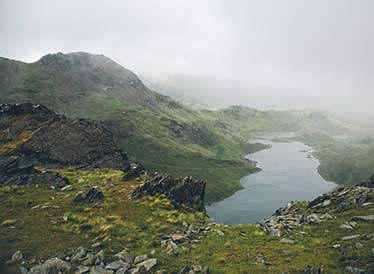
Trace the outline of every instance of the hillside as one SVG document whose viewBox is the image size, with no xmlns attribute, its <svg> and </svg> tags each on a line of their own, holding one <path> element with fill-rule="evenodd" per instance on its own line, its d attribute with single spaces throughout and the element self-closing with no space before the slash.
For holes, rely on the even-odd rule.
<svg viewBox="0 0 374 274">
<path fill-rule="evenodd" d="M 248 144 L 247 140 L 258 132 L 265 131 L 281 131 L 312 132 L 314 141 L 322 134 L 329 136 L 332 146 L 324 146 L 320 143 L 303 141 L 309 143 L 317 150 L 323 149 L 324 154 L 315 154 L 321 161 L 320 171 L 327 179 L 350 185 L 367 177 L 373 167 L 370 146 L 360 146 L 352 161 L 344 162 L 336 161 L 341 155 L 345 155 L 350 148 L 340 146 L 336 148 L 335 144 L 339 142 L 333 136 L 357 134 L 360 129 L 334 115 L 308 111 L 261 111 L 247 107 L 235 106 L 217 110 L 197 110 L 181 104 L 166 96 L 161 95 L 147 88 L 136 75 L 105 56 L 80 52 L 67 54 L 60 53 L 47 55 L 34 63 L 25 63 L 0 57 L 0 103 L 19 103 L 28 102 L 45 105 L 55 111 L 70 117 L 80 117 L 99 121 L 112 131 L 116 144 L 129 153 L 131 160 L 141 162 L 151 171 L 160 171 L 179 176 L 189 175 L 207 181 L 206 201 L 209 203 L 229 196 L 241 188 L 239 180 L 244 175 L 258 171 L 254 163 L 243 158 L 245 154 L 267 148 L 260 144 Z M 336 170 L 343 170 L 344 175 L 336 176 Z"/>
<path fill-rule="evenodd" d="M 243 159 L 243 154 L 257 148 L 247 144 L 240 138 L 234 137 L 228 132 L 224 132 L 202 119 L 200 113 L 176 102 L 170 98 L 149 90 L 136 75 L 104 56 L 85 53 L 66 54 L 59 53 L 51 55 L 46 55 L 37 62 L 28 64 L 3 58 L 0 59 L 0 102 L 17 103 L 28 102 L 45 105 L 57 112 L 72 117 L 81 117 L 104 122 L 113 131 L 116 142 L 136 160 L 142 162 L 149 170 L 162 171 L 181 176 L 188 174 L 208 181 L 207 200 L 212 201 L 224 198 L 240 189 L 239 178 L 244 175 L 257 170 L 254 164 Z"/>
<path fill-rule="evenodd" d="M 110 133 L 104 125 L 82 119 L 74 119 L 59 115 L 40 105 L 25 104 L 21 105 L 2 105 L 0 109 L 0 157 L 0 171 L 4 163 L 12 162 L 0 184 L 0 273 L 44 274 L 59 273 L 133 273 L 286 273 L 371 273 L 374 269 L 374 259 L 372 225 L 373 227 L 374 177 L 357 187 L 340 187 L 309 202 L 290 202 L 287 207 L 275 211 L 274 215 L 256 225 L 252 224 L 229 226 L 214 223 L 204 212 L 204 198 L 205 182 L 194 180 L 190 177 L 180 178 L 164 175 L 147 173 L 139 164 L 129 162 L 127 155 L 116 146 Z"/>
</svg>

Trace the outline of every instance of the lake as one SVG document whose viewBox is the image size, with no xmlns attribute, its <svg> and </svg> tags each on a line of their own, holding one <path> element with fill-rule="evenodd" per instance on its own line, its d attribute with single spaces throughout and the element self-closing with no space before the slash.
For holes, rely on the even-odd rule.
<svg viewBox="0 0 374 274">
<path fill-rule="evenodd" d="M 336 185 L 323 179 L 318 173 L 317 168 L 319 164 L 318 160 L 310 156 L 311 147 L 297 141 L 283 142 L 274 142 L 273 138 L 285 138 L 293 136 L 289 133 L 274 133 L 260 136 L 255 140 L 250 141 L 271 144 L 273 148 L 260 151 L 246 156 L 249 159 L 257 162 L 257 166 L 263 170 L 261 171 L 247 175 L 241 179 L 241 184 L 244 189 L 237 192 L 233 195 L 223 200 L 206 207 L 208 215 L 218 223 L 233 224 L 237 224 L 254 223 L 273 214 L 277 208 L 287 205 L 289 201 L 304 200 L 310 200 L 320 195 L 333 189 Z"/>
</svg>

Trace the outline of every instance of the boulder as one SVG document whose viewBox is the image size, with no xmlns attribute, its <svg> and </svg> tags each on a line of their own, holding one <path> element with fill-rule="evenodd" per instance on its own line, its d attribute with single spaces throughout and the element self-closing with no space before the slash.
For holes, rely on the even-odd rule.
<svg viewBox="0 0 374 274">
<path fill-rule="evenodd" d="M 102 191 L 100 191 L 95 188 L 91 188 L 88 192 L 84 194 L 82 193 L 81 192 L 76 195 L 73 201 L 75 203 L 89 202 L 93 202 L 100 201 L 104 199 L 104 195 Z"/>
<path fill-rule="evenodd" d="M 23 255 L 22 251 L 19 250 L 17 251 L 12 255 L 10 260 L 6 262 L 9 264 L 11 263 L 22 262 L 24 258 Z"/>
<path fill-rule="evenodd" d="M 31 274 L 56 274 L 60 272 L 65 272 L 70 270 L 71 266 L 71 264 L 65 261 L 58 258 L 53 258 L 48 260 L 42 264 L 32 267 L 30 271 Z"/>
<path fill-rule="evenodd" d="M 114 261 L 108 264 L 105 268 L 111 270 L 117 270 L 121 268 L 121 269 L 125 268 L 129 269 L 130 268 L 130 264 L 127 263 L 121 260 L 116 260 L 118 261 Z"/>
<path fill-rule="evenodd" d="M 157 261 L 157 259 L 153 258 L 152 259 L 148 259 L 138 264 L 137 263 L 137 267 L 141 267 L 144 266 L 147 271 L 150 271 L 155 265 L 156 267 Z"/>
<path fill-rule="evenodd" d="M 374 215 L 368 215 L 366 216 L 356 216 L 352 217 L 352 221 L 361 222 L 374 223 Z"/>
<path fill-rule="evenodd" d="M 90 270 L 90 274 L 113 274 L 113 271 L 111 270 L 105 269 L 104 267 L 100 266 L 93 266 Z"/>
<path fill-rule="evenodd" d="M 172 176 L 168 176 L 156 175 L 152 180 L 148 181 L 137 188 L 130 194 L 130 198 L 134 199 L 138 199 L 148 195 L 153 196 L 160 195 L 164 195 L 173 202 L 176 207 L 188 208 L 193 209 L 200 211 L 205 212 L 204 200 L 206 183 L 202 181 L 194 181 L 191 177 L 179 178 L 173 178 Z"/>
</svg>

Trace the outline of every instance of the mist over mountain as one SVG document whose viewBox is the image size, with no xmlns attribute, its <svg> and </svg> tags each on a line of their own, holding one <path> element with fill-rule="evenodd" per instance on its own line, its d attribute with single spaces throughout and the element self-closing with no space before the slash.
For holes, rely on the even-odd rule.
<svg viewBox="0 0 374 274">
<path fill-rule="evenodd" d="M 198 94 L 200 98 L 194 99 L 212 105 L 242 104 L 258 108 L 309 108 L 335 111 L 371 123 L 374 115 L 371 104 L 374 99 L 374 83 L 372 75 L 374 68 L 374 32 L 372 14 L 374 2 L 370 0 L 354 1 L 349 0 L 313 1 L 302 0 L 270 1 L 236 1 L 235 5 L 221 0 L 211 0 L 198 3 L 187 1 L 139 1 L 135 4 L 131 1 L 109 1 L 104 12 L 99 8 L 101 1 L 69 1 L 58 4 L 40 0 L 37 5 L 30 1 L 15 0 L 0 2 L 0 32 L 2 39 L 0 55 L 13 59 L 34 62 L 48 53 L 84 51 L 106 55 L 139 74 L 156 79 L 159 85 L 176 87 L 177 93 Z M 161 88 L 165 92 L 170 92 L 165 88 Z"/>
<path fill-rule="evenodd" d="M 182 102 L 199 107 L 212 108 L 226 107 L 232 105 L 242 105 L 259 109 L 267 110 L 272 109 L 278 110 L 295 109 L 307 109 L 325 112 L 330 112 L 366 125 L 373 126 L 374 111 L 371 111 L 371 105 L 372 95 L 362 96 L 358 94 L 353 98 L 358 101 L 366 101 L 359 105 L 349 97 L 341 96 L 327 92 L 323 95 L 316 93 L 282 87 L 250 84 L 250 76 L 246 79 L 235 79 L 208 75 L 176 74 L 163 78 L 158 78 L 143 75 L 141 76 L 144 81 L 151 89 L 156 90 L 162 94 L 170 96 Z"/>
</svg>

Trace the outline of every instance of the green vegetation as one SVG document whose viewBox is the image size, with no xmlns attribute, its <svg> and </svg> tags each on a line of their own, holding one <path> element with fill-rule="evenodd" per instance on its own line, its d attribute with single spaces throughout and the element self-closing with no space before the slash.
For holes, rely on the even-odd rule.
<svg viewBox="0 0 374 274">
<path fill-rule="evenodd" d="M 0 153 L 5 153 L 12 150 L 16 149 L 18 146 L 27 141 L 32 137 L 32 133 L 28 131 L 24 131 L 26 132 L 23 132 L 18 136 L 12 140 L 11 140 L 8 142 L 1 143 L 5 140 L 3 139 L 0 134 Z"/>
<path fill-rule="evenodd" d="M 308 129 L 313 129 L 326 133 L 331 136 L 356 130 L 352 125 L 330 115 L 307 111 L 260 111 L 246 107 L 234 106 L 218 110 L 196 110 L 180 104 L 167 97 L 158 94 L 146 88 L 135 75 L 107 58 L 84 53 L 47 55 L 37 62 L 29 64 L 0 58 L 0 102 L 16 103 L 29 102 L 45 105 L 55 111 L 73 117 L 88 118 L 102 122 L 108 126 L 114 134 L 117 143 L 133 160 L 144 164 L 149 171 L 165 172 L 181 176 L 192 175 L 197 179 L 202 179 L 208 182 L 206 199 L 208 203 L 223 199 L 241 188 L 239 179 L 244 175 L 258 170 L 253 162 L 244 159 L 245 154 L 267 148 L 261 144 L 249 144 L 247 140 L 262 131 L 298 131 Z M 348 184 L 363 178 L 374 168 L 372 164 L 371 150 L 367 150 L 368 146 L 363 146 L 355 152 L 354 160 L 350 162 L 351 156 L 341 161 L 354 147 L 341 147 L 316 154 L 321 161 L 320 173 L 328 179 Z M 355 170 L 361 176 L 351 175 L 338 175 L 346 170 Z"/>
<path fill-rule="evenodd" d="M 319 159 L 320 163 L 318 170 L 321 175 L 327 180 L 350 186 L 367 179 L 374 172 L 374 143 L 366 142 L 367 137 L 359 137 L 343 139 L 334 138 L 317 132 L 310 133 L 303 133 L 297 138 L 315 149 L 314 156 Z"/>
<path fill-rule="evenodd" d="M 45 186 L 0 187 L 0 232 L 1 236 L 0 241 L 0 271 L 4 271 L 4 263 L 15 250 L 23 250 L 27 261 L 45 259 L 61 254 L 68 254 L 80 245 L 95 251 L 103 249 L 109 258 L 127 246 L 136 254 L 148 254 L 155 249 L 154 256 L 158 259 L 157 270 L 164 269 L 169 273 L 180 270 L 186 264 L 200 264 L 209 267 L 212 273 L 301 273 L 306 266 L 322 267 L 326 273 L 343 273 L 342 256 L 357 261 L 362 265 L 368 264 L 371 247 L 369 239 L 361 239 L 359 248 L 353 247 L 351 241 L 342 243 L 342 249 L 332 247 L 337 243 L 341 243 L 341 238 L 353 234 L 364 235 L 371 231 L 372 223 L 358 223 L 354 232 L 340 229 L 339 225 L 350 220 L 353 215 L 367 215 L 367 209 L 356 206 L 345 212 L 334 214 L 334 218 L 312 225 L 306 225 L 289 231 L 284 237 L 295 240 L 294 244 L 282 243 L 278 237 L 269 237 L 254 224 L 230 226 L 212 224 L 210 219 L 201 213 L 176 210 L 168 200 L 162 197 L 149 197 L 134 201 L 128 199 L 128 194 L 147 177 L 128 182 L 121 181 L 122 172 L 110 170 L 84 171 L 71 169 L 54 171 L 69 178 L 75 189 L 65 192 Z M 211 226 L 213 231 L 201 236 L 201 241 L 194 244 L 187 243 L 179 244 L 181 251 L 179 255 L 169 255 L 166 248 L 159 245 L 162 237 L 183 229 L 183 221 L 198 227 Z M 72 200 L 78 191 L 86 191 L 95 185 L 106 195 L 103 202 L 73 204 Z M 266 264 L 256 263 L 256 257 L 259 253 L 263 254 Z M 322 208 L 320 213 L 329 212 L 331 208 Z M 220 235 L 213 230 L 220 229 L 225 235 Z"/>
</svg>

